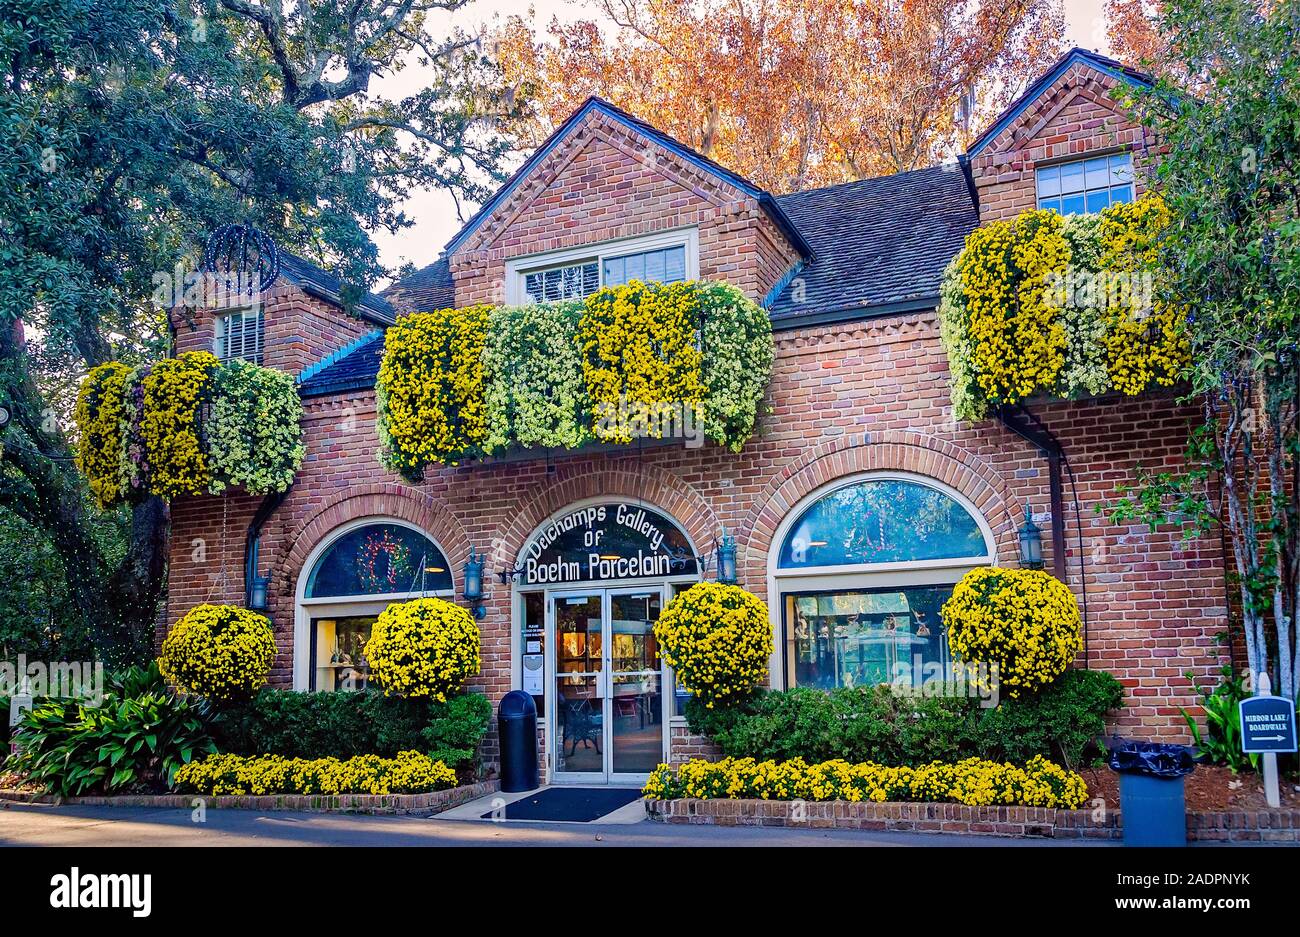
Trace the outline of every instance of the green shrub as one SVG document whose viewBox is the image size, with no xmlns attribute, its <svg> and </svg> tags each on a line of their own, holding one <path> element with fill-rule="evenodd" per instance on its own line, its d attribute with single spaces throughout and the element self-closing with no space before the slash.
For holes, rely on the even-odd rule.
<svg viewBox="0 0 1300 937">
<path fill-rule="evenodd" d="M 135 668 L 105 683 L 105 698 L 97 708 L 75 699 L 47 699 L 25 715 L 14 736 L 20 750 L 5 765 L 60 797 L 169 789 L 176 770 L 196 757 L 216 751 L 206 725 L 207 706 L 173 695 L 160 685 L 156 668 Z"/>
<path fill-rule="evenodd" d="M 1105 730 L 1105 713 L 1122 705 L 1123 688 L 1113 676 L 1103 671 L 1070 670 L 1041 693 L 1017 700 L 1003 700 L 996 709 L 982 709 L 978 699 L 944 697 L 918 698 L 896 694 L 887 686 L 840 688 L 827 692 L 807 687 L 762 694 L 741 707 L 718 713 L 688 703 L 687 718 L 693 731 L 711 737 L 728 757 L 781 761 L 801 758 L 811 764 L 836 759 L 901 766 L 976 757 L 1023 764 L 1036 755 L 1062 760 L 1069 766 L 1079 765 Z"/>
<path fill-rule="evenodd" d="M 391 758 L 404 751 L 421 751 L 462 770 L 470 767 L 490 722 L 492 706 L 482 694 L 462 694 L 442 703 L 425 698 L 402 698 L 373 693 L 310 693 L 265 689 L 245 706 L 226 709 L 215 723 L 219 750 L 246 756 L 271 753 L 290 758 L 344 758 L 372 754 Z"/>
<path fill-rule="evenodd" d="M 1071 768 L 1080 766 L 1086 758 L 1101 753 L 1095 741 L 1106 735 L 1105 718 L 1107 712 L 1123 707 L 1124 688 L 1113 675 L 1106 671 L 1074 669 L 1067 671 L 1053 684 L 1031 698 L 1005 701 L 995 709 L 978 711 L 977 737 L 989 757 L 1025 764 L 1035 753 L 1057 758 Z"/>
</svg>

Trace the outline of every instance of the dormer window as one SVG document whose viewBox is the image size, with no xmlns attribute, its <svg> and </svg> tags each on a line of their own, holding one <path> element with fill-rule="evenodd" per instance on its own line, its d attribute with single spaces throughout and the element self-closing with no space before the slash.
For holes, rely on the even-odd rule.
<svg viewBox="0 0 1300 937">
<path fill-rule="evenodd" d="M 263 363 L 264 333 L 263 313 L 259 310 L 244 310 L 217 316 L 215 322 L 214 353 L 219 360 L 223 362 L 239 359 L 259 365 Z"/>
<path fill-rule="evenodd" d="M 1099 212 L 1113 204 L 1133 202 L 1134 196 L 1132 153 L 1124 152 L 1065 162 L 1036 169 L 1036 176 L 1039 208 L 1054 210 L 1063 215 Z"/>
<path fill-rule="evenodd" d="M 693 228 L 639 238 L 623 240 L 507 261 L 507 303 L 537 303 L 584 298 L 604 287 L 618 286 L 633 281 L 671 283 L 698 278 L 698 235 Z"/>
</svg>

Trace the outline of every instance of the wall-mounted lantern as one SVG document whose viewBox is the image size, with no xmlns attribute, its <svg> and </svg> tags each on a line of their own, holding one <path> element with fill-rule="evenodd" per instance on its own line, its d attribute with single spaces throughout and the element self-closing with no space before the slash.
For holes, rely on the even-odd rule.
<svg viewBox="0 0 1300 937">
<path fill-rule="evenodd" d="M 735 538 L 726 533 L 724 528 L 722 537 L 716 549 L 717 561 L 717 581 L 723 584 L 734 585 L 738 582 L 737 567 L 737 550 Z"/>
<path fill-rule="evenodd" d="M 482 604 L 484 599 L 483 584 L 483 574 L 486 556 L 483 552 L 477 554 L 472 546 L 465 567 L 465 576 L 463 596 L 470 604 L 473 615 L 477 619 L 482 619 L 486 614 L 486 610 Z"/>
<path fill-rule="evenodd" d="M 1032 514 L 1032 508 L 1027 504 L 1025 508 L 1025 521 L 1018 533 L 1020 561 L 1022 567 L 1032 569 L 1041 569 L 1043 565 L 1043 554 L 1042 531 L 1034 522 Z"/>
<path fill-rule="evenodd" d="M 251 582 L 251 586 L 249 594 L 249 608 L 254 611 L 264 612 L 268 609 L 269 577 L 261 575 L 253 575 Z"/>
</svg>

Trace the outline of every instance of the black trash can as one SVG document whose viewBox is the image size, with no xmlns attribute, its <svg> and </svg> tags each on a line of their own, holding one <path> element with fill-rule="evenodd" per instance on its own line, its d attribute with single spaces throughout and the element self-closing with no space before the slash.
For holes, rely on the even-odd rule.
<svg viewBox="0 0 1300 937">
<path fill-rule="evenodd" d="M 498 723 L 501 757 L 501 791 L 509 793 L 530 791 L 539 787 L 538 770 L 537 710 L 532 696 L 521 690 L 513 690 L 503 697 L 498 708 Z"/>
<path fill-rule="evenodd" d="M 1187 746 L 1116 739 L 1111 745 L 1109 767 L 1119 774 L 1122 824 L 1125 846 L 1181 846 L 1186 844 L 1185 777 L 1195 769 L 1197 758 Z"/>
</svg>

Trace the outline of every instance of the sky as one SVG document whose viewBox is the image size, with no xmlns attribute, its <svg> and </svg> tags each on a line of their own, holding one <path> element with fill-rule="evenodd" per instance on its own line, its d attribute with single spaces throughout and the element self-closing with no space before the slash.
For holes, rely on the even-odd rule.
<svg viewBox="0 0 1300 937">
<path fill-rule="evenodd" d="M 392 268 L 409 259 L 419 267 L 433 262 L 461 225 L 452 198 L 441 191 L 425 191 L 410 197 L 402 206 L 416 224 L 393 235 L 382 231 L 375 234 L 381 261 Z M 594 12 L 587 0 L 535 0 L 530 4 L 515 0 L 475 0 L 464 9 L 453 14 L 442 14 L 442 24 L 456 24 L 469 31 L 497 16 L 523 13 L 531 6 L 539 23 L 549 23 L 553 15 L 567 21 L 592 16 Z M 1066 19 L 1065 43 L 1104 52 L 1108 52 L 1102 13 L 1104 0 L 1064 0 Z M 399 99 L 419 88 L 422 70 L 412 66 L 398 75 L 372 83 L 372 92 Z M 431 29 L 439 29 L 439 22 L 435 19 L 430 22 Z M 465 206 L 467 215 L 477 206 Z"/>
</svg>

